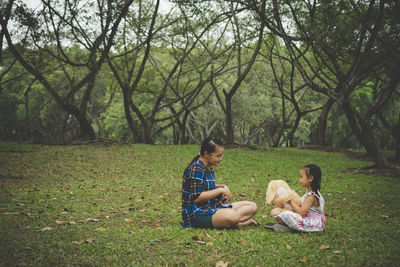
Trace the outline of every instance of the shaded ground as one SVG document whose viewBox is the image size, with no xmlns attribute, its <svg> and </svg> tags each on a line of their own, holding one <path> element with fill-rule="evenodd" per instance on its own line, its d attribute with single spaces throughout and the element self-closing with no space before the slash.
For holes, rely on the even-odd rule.
<svg viewBox="0 0 400 267">
<path fill-rule="evenodd" d="M 351 168 L 343 170 L 344 172 L 348 172 L 354 174 L 363 174 L 375 176 L 382 176 L 400 178 L 400 167 L 398 166 L 396 167 L 383 169 L 377 168 L 373 166 L 367 166 L 369 167 L 359 168 Z"/>
<path fill-rule="evenodd" d="M 47 145 L 64 146 L 68 146 L 87 145 L 106 145 L 104 146 L 112 145 L 121 144 L 120 142 L 110 139 L 103 138 L 89 139 L 84 139 L 75 138 L 71 139 L 65 139 L 53 141 L 37 143 L 40 144 Z"/>
<path fill-rule="evenodd" d="M 348 173 L 357 174 L 362 174 L 376 176 L 380 176 L 393 177 L 400 178 L 400 162 L 394 158 L 390 157 L 387 158 L 392 167 L 390 168 L 386 168 L 384 169 L 378 168 L 374 165 L 369 166 L 365 167 L 344 169 L 343 171 Z M 344 149 L 332 147 L 328 146 L 308 145 L 300 148 L 302 149 L 306 149 L 322 151 L 327 152 L 333 152 L 342 153 L 346 154 L 349 158 L 364 161 L 373 161 L 366 153 Z"/>
</svg>

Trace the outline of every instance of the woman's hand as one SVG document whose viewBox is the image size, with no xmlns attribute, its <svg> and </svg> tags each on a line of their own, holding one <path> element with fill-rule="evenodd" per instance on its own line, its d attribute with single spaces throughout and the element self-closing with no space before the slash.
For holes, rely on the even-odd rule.
<svg viewBox="0 0 400 267">
<path fill-rule="evenodd" d="M 207 201 L 217 197 L 220 196 L 221 196 L 223 200 L 224 198 L 228 201 L 231 201 L 232 199 L 232 195 L 227 185 L 221 185 L 221 186 L 212 190 L 200 192 L 202 193 L 192 202 L 195 203 L 195 204 Z"/>
<path fill-rule="evenodd" d="M 222 192 L 222 199 L 227 201 L 230 202 L 232 201 L 232 197 L 233 198 L 231 193 L 227 185 L 222 185 L 224 186 L 220 187 Z"/>
</svg>

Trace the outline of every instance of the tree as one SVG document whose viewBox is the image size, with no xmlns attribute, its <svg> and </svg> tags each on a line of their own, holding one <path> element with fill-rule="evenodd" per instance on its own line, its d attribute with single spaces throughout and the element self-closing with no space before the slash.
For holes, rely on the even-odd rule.
<svg viewBox="0 0 400 267">
<path fill-rule="evenodd" d="M 291 59 L 307 84 L 311 89 L 324 94 L 335 101 L 343 109 L 352 130 L 369 155 L 371 155 L 377 167 L 383 168 L 389 165 L 374 134 L 374 130 L 352 104 L 349 95 L 372 78 L 374 73 L 380 72 L 384 69 L 389 70 L 385 66 L 389 65 L 393 67 L 387 73 L 386 85 L 380 88 L 382 92 L 378 94 L 381 100 L 377 101 L 376 108 L 385 103 L 386 95 L 394 91 L 400 80 L 399 55 L 391 48 L 398 46 L 398 24 L 391 24 L 387 23 L 399 20 L 393 16 L 400 7 L 395 2 L 375 1 L 366 2 L 340 1 L 309 2 L 295 1 L 282 1 L 274 0 L 272 8 L 273 14 L 264 20 L 269 28 L 282 38 L 290 54 Z M 312 62 L 305 55 L 308 50 L 312 51 Z M 289 28 L 283 25 L 283 20 L 289 25 L 294 25 L 295 28 Z M 253 10 L 258 11 L 252 4 Z M 315 62 L 319 65 L 310 64 Z"/>
<path fill-rule="evenodd" d="M 59 107 L 73 115 L 80 125 L 80 137 L 87 138 L 95 138 L 95 132 L 86 115 L 89 100 L 95 84 L 96 76 L 113 44 L 113 40 L 121 20 L 126 15 L 133 0 L 121 1 L 98 1 L 96 6 L 92 1 L 67 1 L 60 5 L 42 0 L 43 9 L 40 13 L 42 20 L 40 21 L 36 14 L 17 2 L 14 10 L 17 15 L 20 29 L 26 29 L 26 37 L 15 42 L 19 37 L 17 31 L 9 30 L 8 25 L 8 20 L 1 18 L 1 23 L 8 47 L 20 64 L 40 82 L 52 96 Z M 46 74 L 46 65 L 40 63 L 40 58 L 47 54 L 54 58 L 58 63 L 59 69 L 64 73 L 67 84 L 63 89 L 68 91 L 67 93 L 53 86 Z M 82 58 L 72 58 L 68 47 L 71 43 L 85 48 L 87 52 L 82 54 Z M 26 56 L 26 46 L 33 46 L 37 56 L 32 59 Z M 78 91 L 85 87 L 78 105 L 74 104 L 74 99 Z M 73 33 L 66 43 L 65 37 L 68 32 Z M 94 17 L 93 8 L 98 11 L 98 17 Z M 78 72 L 82 73 L 83 71 L 87 72 L 81 76 L 74 75 Z M 9 2 L 11 6 L 15 4 L 13 0 Z"/>
</svg>

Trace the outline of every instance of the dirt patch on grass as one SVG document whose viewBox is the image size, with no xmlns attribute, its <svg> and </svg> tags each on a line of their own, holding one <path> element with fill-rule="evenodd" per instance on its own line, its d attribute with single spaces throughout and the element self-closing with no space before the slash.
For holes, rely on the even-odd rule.
<svg viewBox="0 0 400 267">
<path fill-rule="evenodd" d="M 378 176 L 391 177 L 400 178 L 400 168 L 399 166 L 395 166 L 391 168 L 386 168 L 384 169 L 378 168 L 375 166 L 367 166 L 369 167 L 357 168 L 349 168 L 342 171 L 354 174 L 363 174 L 367 175 Z"/>
<path fill-rule="evenodd" d="M 83 139 L 75 138 L 73 139 L 65 139 L 48 142 L 41 142 L 40 144 L 46 145 L 65 146 L 70 146 L 89 145 L 101 145 L 106 146 L 122 144 L 120 142 L 113 140 L 104 138 L 88 139 Z"/>
</svg>

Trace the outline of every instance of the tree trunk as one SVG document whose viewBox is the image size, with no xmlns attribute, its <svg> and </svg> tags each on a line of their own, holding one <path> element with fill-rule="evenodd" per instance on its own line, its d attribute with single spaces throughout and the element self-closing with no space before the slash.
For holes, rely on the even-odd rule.
<svg viewBox="0 0 400 267">
<path fill-rule="evenodd" d="M 80 128 L 80 132 L 79 137 L 85 139 L 95 139 L 96 137 L 95 131 L 90 123 L 85 116 L 80 111 L 78 116 L 74 116 L 77 118 Z"/>
<path fill-rule="evenodd" d="M 187 144 L 188 141 L 186 135 L 186 127 L 189 114 L 189 112 L 185 112 L 182 121 L 180 131 L 180 145 Z"/>
<path fill-rule="evenodd" d="M 149 124 L 144 125 L 143 130 L 145 131 L 143 132 L 144 138 L 144 143 L 147 144 L 154 144 L 153 135 L 153 122 L 149 122 L 151 123 Z"/>
<path fill-rule="evenodd" d="M 294 140 L 294 136 L 295 132 L 297 129 L 302 116 L 301 114 L 298 114 L 295 121 L 293 126 L 291 130 L 288 135 L 288 140 L 290 148 L 291 147 L 295 147 Z"/>
<path fill-rule="evenodd" d="M 232 119 L 232 106 L 231 99 L 230 95 L 225 92 L 226 113 L 226 138 L 225 143 L 228 144 L 234 144 L 234 129 Z"/>
<path fill-rule="evenodd" d="M 278 147 L 279 143 L 280 140 L 283 134 L 285 127 L 285 125 L 281 125 L 283 126 L 281 127 L 275 131 L 272 137 L 272 142 L 270 142 L 271 147 L 275 147 L 274 148 Z"/>
<path fill-rule="evenodd" d="M 324 105 L 320 115 L 318 119 L 317 138 L 316 143 L 317 141 L 317 145 L 321 146 L 325 146 L 326 144 L 326 140 L 325 136 L 327 123 L 328 119 L 329 112 L 331 108 L 334 103 L 334 100 L 330 98 L 329 98 L 327 102 Z"/>
<path fill-rule="evenodd" d="M 396 153 L 396 159 L 399 160 L 400 160 L 400 112 L 398 115 L 398 123 L 394 130 L 394 136 L 396 144 L 396 149 L 395 147 Z"/>
<path fill-rule="evenodd" d="M 368 125 L 354 109 L 346 98 L 342 103 L 342 107 L 345 113 L 348 120 L 350 126 L 353 132 L 357 137 L 360 142 L 366 150 L 368 155 L 372 157 L 375 163 L 377 168 L 386 168 L 390 166 L 385 156 L 381 150 L 377 139 L 374 135 L 372 128 Z"/>
<path fill-rule="evenodd" d="M 130 112 L 130 108 L 129 101 L 128 102 L 129 97 L 125 90 L 123 90 L 124 95 L 123 99 L 124 103 L 124 110 L 126 119 L 128 123 L 128 125 L 133 135 L 134 141 L 134 143 L 142 143 L 143 141 L 142 137 L 134 121 Z"/>
<path fill-rule="evenodd" d="M 30 107 L 29 102 L 29 92 L 30 92 L 32 87 L 30 85 L 29 87 L 24 94 L 25 102 L 25 117 L 26 127 L 24 133 L 25 138 L 28 139 L 30 138 L 32 130 L 31 123 Z"/>
</svg>

